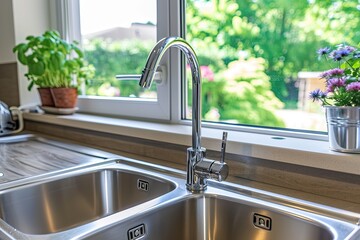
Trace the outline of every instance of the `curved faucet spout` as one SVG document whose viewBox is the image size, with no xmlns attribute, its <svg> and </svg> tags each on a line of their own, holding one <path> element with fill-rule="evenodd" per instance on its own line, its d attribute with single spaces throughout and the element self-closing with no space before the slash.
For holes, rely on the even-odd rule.
<svg viewBox="0 0 360 240">
<path fill-rule="evenodd" d="M 192 147 L 187 149 L 187 178 L 186 185 L 188 190 L 195 192 L 204 191 L 207 186 L 207 178 L 212 178 L 221 181 L 227 177 L 228 173 L 228 167 L 224 161 L 216 161 L 205 158 L 206 149 L 201 147 L 201 88 L 200 69 L 197 57 L 193 49 L 184 39 L 177 37 L 168 37 L 159 41 L 150 53 L 147 62 L 140 79 L 139 85 L 144 88 L 149 88 L 154 78 L 155 72 L 160 63 L 161 60 L 167 50 L 172 47 L 175 47 L 181 50 L 185 55 L 190 66 L 192 77 Z M 222 149 L 224 156 L 225 152 L 225 147 L 226 137 L 224 134 Z"/>
<path fill-rule="evenodd" d="M 168 37 L 159 41 L 150 53 L 148 57 L 147 62 L 141 76 L 140 80 L 139 85 L 144 88 L 148 88 L 151 86 L 156 70 L 159 65 L 162 58 L 167 50 L 172 47 L 175 47 L 181 50 L 185 55 L 187 59 L 190 66 L 192 77 L 192 82 L 193 86 L 192 95 L 192 147 L 195 152 L 200 152 L 201 150 L 201 84 L 201 78 L 200 69 L 197 57 L 192 47 L 183 39 L 179 37 Z"/>
</svg>

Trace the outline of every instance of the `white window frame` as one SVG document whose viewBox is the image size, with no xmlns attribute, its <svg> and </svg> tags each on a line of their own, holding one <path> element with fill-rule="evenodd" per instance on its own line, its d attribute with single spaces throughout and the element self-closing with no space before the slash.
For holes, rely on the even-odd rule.
<svg viewBox="0 0 360 240">
<path fill-rule="evenodd" d="M 78 101 L 79 112 L 110 115 L 140 118 L 156 119 L 161 120 L 171 120 L 170 105 L 170 84 L 171 74 L 170 53 L 165 55 L 161 63 L 161 68 L 164 70 L 162 74 L 163 78 L 163 82 L 157 86 L 157 100 L 136 98 L 116 97 L 84 96 L 79 96 Z M 80 20 L 80 9 L 78 0 L 57 0 L 53 2 L 53 4 L 56 11 L 56 27 L 64 37 L 67 40 L 72 41 L 74 40 L 81 41 Z M 170 26 L 171 22 L 170 13 L 170 4 L 171 0 L 157 0 L 157 40 L 159 40 L 170 35 Z M 140 74 L 138 73 L 127 73 L 130 74 Z"/>
<path fill-rule="evenodd" d="M 180 124 L 191 125 L 191 121 L 184 119 L 185 116 L 182 107 L 185 91 L 182 79 L 184 75 L 184 70 L 182 64 L 184 58 L 178 49 L 171 49 L 168 54 L 164 56 L 160 66 L 165 67 L 165 81 L 158 88 L 158 100 L 134 98 L 110 98 L 95 96 L 79 96 L 78 103 L 80 112 L 134 118 L 149 119 L 170 122 L 176 124 Z M 182 23 L 185 13 L 185 1 L 161 0 L 157 0 L 157 41 L 168 36 L 178 36 L 185 37 L 185 27 Z M 63 34 L 68 36 L 66 40 L 81 40 L 80 32 L 79 5 L 79 0 L 52 0 L 56 6 L 57 23 L 56 28 Z M 327 141 L 327 135 L 315 133 L 294 131 L 290 129 L 285 130 L 252 126 L 231 125 L 227 124 L 202 122 L 203 127 L 270 135 Z M 72 31 L 63 26 L 76 26 Z"/>
</svg>

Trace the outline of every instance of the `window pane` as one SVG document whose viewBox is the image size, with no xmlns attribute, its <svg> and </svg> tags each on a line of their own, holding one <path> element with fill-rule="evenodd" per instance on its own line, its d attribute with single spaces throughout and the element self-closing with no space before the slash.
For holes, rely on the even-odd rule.
<svg viewBox="0 0 360 240">
<path fill-rule="evenodd" d="M 313 0 L 286 1 L 280 0 L 271 1 L 265 0 L 187 0 L 186 14 L 187 38 L 197 53 L 201 67 L 203 83 L 202 115 L 204 120 L 270 127 L 320 131 L 326 131 L 325 116 L 319 103 L 314 103 L 308 98 L 310 90 L 324 86 L 323 80 L 319 78 L 319 72 L 329 69 L 328 63 L 319 61 L 316 52 L 321 47 L 332 46 L 345 42 L 351 45 L 356 46 L 360 40 L 360 32 L 356 30 L 360 28 L 360 10 L 358 0 L 341 1 Z M 191 110 L 191 97 L 187 96 L 187 108 Z M 191 111 L 186 110 L 186 118 L 190 118 Z M 191 93 L 191 84 L 188 83 L 188 93 Z"/>
<path fill-rule="evenodd" d="M 142 90 L 138 85 L 138 81 L 132 80 L 116 80 L 115 76 L 121 74 L 140 74 L 146 62 L 147 57 L 151 49 L 156 44 L 156 35 L 157 31 L 156 24 L 156 0 L 134 0 L 130 1 L 124 0 L 80 0 L 80 18 L 82 42 L 87 61 L 96 67 L 96 74 L 95 78 L 89 81 L 86 87 L 86 95 L 112 97 L 131 97 L 157 99 L 157 93 L 156 84 L 153 84 L 152 88 L 148 90 Z"/>
</svg>

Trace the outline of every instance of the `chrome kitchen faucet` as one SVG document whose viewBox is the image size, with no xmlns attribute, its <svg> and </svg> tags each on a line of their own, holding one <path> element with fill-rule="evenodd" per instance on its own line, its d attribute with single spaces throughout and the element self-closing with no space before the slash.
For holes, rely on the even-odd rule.
<svg viewBox="0 0 360 240">
<path fill-rule="evenodd" d="M 200 69 L 197 57 L 192 47 L 183 39 L 179 37 L 168 37 L 159 41 L 151 51 L 140 79 L 139 85 L 144 88 L 149 88 L 154 78 L 155 73 L 165 52 L 171 47 L 175 47 L 181 50 L 185 55 L 190 66 L 192 78 L 192 104 L 192 147 L 187 148 L 187 181 L 186 183 L 187 189 L 193 192 L 197 192 L 205 190 L 207 186 L 207 179 L 210 178 L 220 181 L 225 180 L 228 175 L 228 166 L 225 162 L 224 159 L 227 137 L 227 132 L 223 133 L 221 152 L 221 157 L 220 161 L 217 161 L 205 158 L 206 149 L 201 146 L 201 78 Z"/>
</svg>

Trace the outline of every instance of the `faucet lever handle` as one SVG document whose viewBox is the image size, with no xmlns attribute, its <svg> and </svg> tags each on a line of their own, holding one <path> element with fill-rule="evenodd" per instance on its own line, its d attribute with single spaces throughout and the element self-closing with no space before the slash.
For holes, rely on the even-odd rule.
<svg viewBox="0 0 360 240">
<path fill-rule="evenodd" d="M 224 131 L 222 136 L 221 149 L 221 153 L 220 162 L 223 163 L 225 162 L 225 158 L 226 148 L 227 140 L 228 132 Z"/>
</svg>

